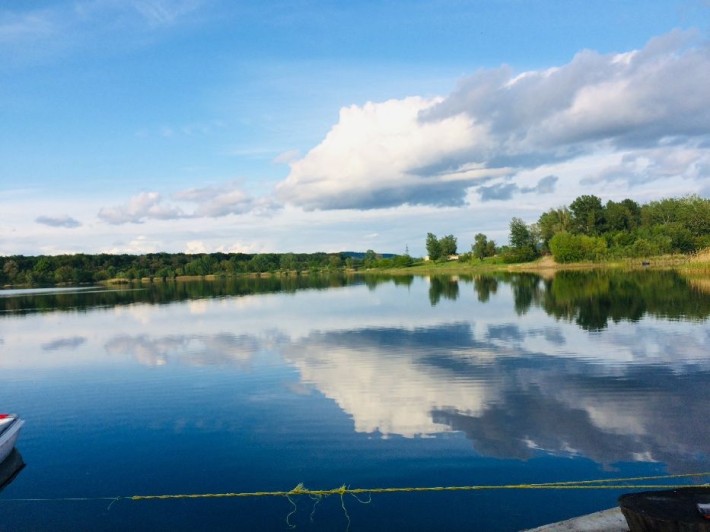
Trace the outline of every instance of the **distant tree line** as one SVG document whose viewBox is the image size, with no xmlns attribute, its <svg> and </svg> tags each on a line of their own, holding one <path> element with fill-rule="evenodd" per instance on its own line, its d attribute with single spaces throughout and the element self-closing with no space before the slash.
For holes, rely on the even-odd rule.
<svg viewBox="0 0 710 532">
<path fill-rule="evenodd" d="M 497 255 L 503 262 L 523 262 L 532 260 L 544 254 L 550 254 L 560 263 L 634 257 L 646 257 L 671 253 L 691 253 L 710 246 L 710 200 L 693 195 L 684 197 L 663 199 L 642 205 L 628 198 L 620 202 L 609 201 L 605 204 L 595 195 L 584 195 L 577 198 L 568 206 L 550 209 L 541 215 L 536 223 L 528 224 L 516 217 L 510 221 L 509 245 L 499 247 L 483 233 L 476 234 L 470 252 L 457 255 L 457 239 L 452 234 L 439 238 L 431 232 L 427 234 L 426 247 L 430 260 L 444 260 L 457 257 L 460 261 L 481 260 Z M 272 273 L 288 275 L 306 272 L 330 272 L 347 270 L 401 268 L 416 264 L 407 252 L 403 255 L 382 255 L 369 250 L 365 253 L 263 253 L 259 254 L 227 253 L 194 254 L 174 253 L 154 253 L 142 255 L 118 254 L 84 254 L 45 256 L 16 256 L 0 257 L 0 286 L 13 285 L 33 286 L 63 284 L 83 284 L 115 279 L 130 281 L 144 278 L 166 280 L 184 276 L 229 275 Z"/>
<path fill-rule="evenodd" d="M 153 253 L 142 255 L 118 254 L 84 254 L 45 256 L 17 256 L 0 257 L 0 285 L 19 285 L 32 286 L 93 283 L 114 279 L 130 281 L 148 278 L 152 280 L 168 280 L 183 276 L 205 276 L 209 275 L 228 276 L 243 274 L 277 273 L 288 275 L 296 275 L 306 272 L 328 272 L 374 268 L 408 267 L 414 261 L 407 255 L 398 256 L 390 255 L 383 256 L 369 249 L 366 253 L 345 252 L 341 253 L 263 253 L 259 254 L 225 253 L 192 254 L 176 253 Z"/>
<path fill-rule="evenodd" d="M 472 247 L 472 254 L 480 260 L 497 251 L 505 262 L 527 262 L 545 254 L 551 254 L 557 262 L 563 263 L 632 257 L 645 257 L 676 253 L 692 253 L 710 246 L 710 200 L 693 195 L 677 198 L 667 198 L 641 205 L 629 198 L 619 202 L 609 201 L 605 204 L 596 195 L 584 195 L 576 198 L 570 205 L 551 209 L 543 213 L 535 224 L 526 224 L 522 219 L 515 217 L 510 222 L 509 245 L 496 249 L 494 243 L 489 250 L 485 235 L 476 235 L 476 242 Z"/>
</svg>

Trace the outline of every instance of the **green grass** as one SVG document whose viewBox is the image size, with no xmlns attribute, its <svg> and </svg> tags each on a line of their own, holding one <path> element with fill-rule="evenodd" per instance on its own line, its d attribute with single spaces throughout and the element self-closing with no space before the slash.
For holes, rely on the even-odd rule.
<svg viewBox="0 0 710 532">
<path fill-rule="evenodd" d="M 627 270 L 648 269 L 654 270 L 671 269 L 691 273 L 710 273 L 710 249 L 693 255 L 674 254 L 641 258 L 617 258 L 594 262 L 556 263 L 549 256 L 524 263 L 505 263 L 500 256 L 486 258 L 481 261 L 477 259 L 466 261 L 420 261 L 409 267 L 366 270 L 363 272 L 402 274 L 422 274 L 426 275 L 439 274 L 487 273 L 501 271 L 546 271 L 594 269 L 623 269 Z"/>
</svg>

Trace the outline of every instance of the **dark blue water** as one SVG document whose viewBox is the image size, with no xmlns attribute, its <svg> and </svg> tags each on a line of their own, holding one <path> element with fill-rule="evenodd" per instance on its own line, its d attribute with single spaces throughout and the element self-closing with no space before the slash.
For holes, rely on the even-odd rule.
<svg viewBox="0 0 710 532">
<path fill-rule="evenodd" d="M 301 483 L 312 489 L 533 483 L 710 471 L 710 427 L 705 420 L 710 404 L 710 296 L 703 292 L 703 283 L 668 273 L 635 275 L 566 274 L 551 280 L 519 275 L 484 278 L 443 278 L 260 280 L 145 286 L 138 290 L 43 293 L 5 292 L 0 299 L 0 411 L 18 412 L 27 421 L 17 447 L 27 465 L 0 494 L 0 530 L 290 530 L 484 530 L 518 530 L 613 506 L 622 490 L 537 491 L 525 490 L 383 494 L 360 498 L 332 496 L 318 502 L 307 498 L 249 498 L 138 501 L 97 499 L 138 495 L 213 493 L 290 489 Z"/>
</svg>

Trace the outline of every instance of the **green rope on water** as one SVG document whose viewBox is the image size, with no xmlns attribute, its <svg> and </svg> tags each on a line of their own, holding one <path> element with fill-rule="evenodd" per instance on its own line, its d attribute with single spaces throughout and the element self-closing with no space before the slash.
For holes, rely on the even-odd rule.
<svg viewBox="0 0 710 532">
<path fill-rule="evenodd" d="M 350 488 L 345 485 L 331 489 L 307 489 L 302 482 L 289 491 L 267 491 L 220 493 L 184 494 L 138 495 L 123 497 L 76 497 L 54 498 L 26 498 L 4 499 L 0 498 L 0 502 L 45 502 L 68 501 L 93 501 L 104 500 L 113 501 L 111 505 L 120 500 L 142 501 L 157 500 L 227 498 L 262 497 L 285 497 L 294 505 L 292 497 L 309 496 L 318 503 L 322 498 L 338 494 L 342 498 L 347 494 L 351 495 L 363 504 L 370 503 L 372 494 L 471 491 L 500 490 L 590 490 L 597 489 L 616 490 L 675 489 L 689 486 L 682 484 L 630 484 L 634 482 L 651 480 L 656 481 L 673 479 L 710 477 L 710 472 L 682 474 L 589 480 L 528 484 L 410 487 Z M 357 495 L 368 495 L 370 500 L 366 501 L 359 499 Z M 706 482 L 702 487 L 710 487 Z"/>
<path fill-rule="evenodd" d="M 347 521 L 346 532 L 349 532 L 351 523 L 351 520 L 344 501 L 345 486 L 343 486 L 343 490 L 340 495 L 340 497 L 341 507 L 345 516 Z"/>
<path fill-rule="evenodd" d="M 314 521 L 317 506 L 323 498 L 319 496 L 313 496 L 311 495 L 310 497 L 314 502 L 311 513 L 309 517 L 310 522 L 313 523 Z"/>
<path fill-rule="evenodd" d="M 293 507 L 291 511 L 287 514 L 286 519 L 286 523 L 289 528 L 292 529 L 296 528 L 296 524 L 291 524 L 290 520 L 291 516 L 295 514 L 296 513 L 298 508 L 296 503 L 292 500 L 290 496 L 287 495 L 286 498 L 292 506 Z M 302 483 L 298 485 L 302 487 Z"/>
<path fill-rule="evenodd" d="M 309 496 L 314 502 L 310 515 L 310 521 L 314 520 L 316 508 L 323 498 L 333 495 L 339 495 L 342 510 L 347 521 L 346 532 L 350 529 L 351 519 L 345 503 L 345 495 L 350 495 L 362 504 L 370 504 L 373 494 L 469 491 L 500 490 L 584 490 L 603 489 L 610 490 L 675 489 L 689 486 L 686 484 L 632 484 L 633 482 L 710 477 L 710 472 L 591 480 L 528 484 L 413 487 L 365 488 L 350 488 L 346 485 L 331 489 L 312 490 L 305 487 L 301 482 L 289 491 L 270 491 L 192 494 L 136 495 L 125 497 L 84 497 L 5 499 L 0 498 L 0 503 L 13 501 L 36 502 L 111 501 L 108 510 L 120 500 L 142 501 L 157 500 L 260 497 L 285 497 L 293 507 L 284 520 L 291 530 L 297 527 L 291 520 L 299 508 L 293 498 L 299 496 Z M 705 483 L 699 486 L 710 488 L 710 484 Z M 358 495 L 367 495 L 367 500 L 358 497 Z"/>
</svg>

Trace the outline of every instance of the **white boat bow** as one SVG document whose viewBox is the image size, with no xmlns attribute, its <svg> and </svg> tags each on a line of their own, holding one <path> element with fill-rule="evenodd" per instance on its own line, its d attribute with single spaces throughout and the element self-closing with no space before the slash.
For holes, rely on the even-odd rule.
<svg viewBox="0 0 710 532">
<path fill-rule="evenodd" d="M 24 424 L 24 421 L 17 416 L 12 414 L 0 414 L 0 464 L 4 461 L 11 452 L 19 435 L 19 431 Z"/>
</svg>

